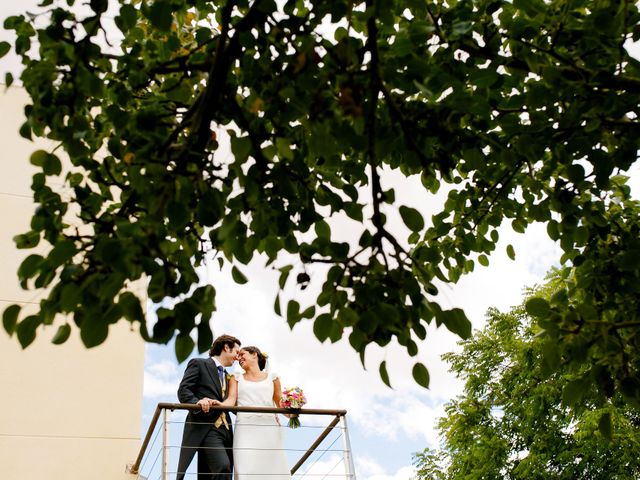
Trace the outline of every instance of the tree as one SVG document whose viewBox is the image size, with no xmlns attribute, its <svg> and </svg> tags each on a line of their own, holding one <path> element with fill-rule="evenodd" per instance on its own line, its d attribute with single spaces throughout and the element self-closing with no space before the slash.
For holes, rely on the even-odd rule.
<svg viewBox="0 0 640 480">
<path fill-rule="evenodd" d="M 640 475 L 640 415 L 617 395 L 610 399 L 599 399 L 597 394 L 588 392 L 593 386 L 578 383 L 583 372 L 573 370 L 572 365 L 549 369 L 545 362 L 546 340 L 539 335 L 541 327 L 520 306 L 507 313 L 489 310 L 487 326 L 472 339 L 462 342 L 463 352 L 445 355 L 453 370 L 465 382 L 463 394 L 446 405 L 446 416 L 437 423 L 444 446 L 438 450 L 427 449 L 415 456 L 418 479 L 633 479 Z M 590 397 L 577 403 L 575 397 Z"/>
<path fill-rule="evenodd" d="M 47 255 L 31 254 L 17 272 L 24 288 L 52 289 L 35 314 L 21 318 L 17 304 L 4 310 L 4 328 L 26 347 L 35 337 L 37 328 L 59 313 L 71 314 L 87 347 L 106 340 L 109 325 L 123 318 L 138 324 L 146 341 L 167 342 L 176 335 L 176 356 L 183 360 L 195 346 L 190 334 L 195 328 L 201 352 L 212 340 L 208 321 L 215 310 L 215 286 L 198 284 L 196 269 L 209 254 L 232 265 L 235 280 L 247 281 L 240 268 L 259 253 L 281 270 L 280 286 L 294 278 L 303 289 L 309 281 L 307 265 L 327 266 L 318 300 L 302 307 L 296 299 L 276 299 L 275 308 L 291 325 L 312 318 L 318 339 L 337 341 L 346 333 L 353 348 L 363 355 L 368 344 L 398 341 L 413 356 L 426 336 L 425 325 L 434 321 L 466 339 L 472 327 L 461 308 L 443 309 L 438 302 L 438 285 L 454 283 L 478 264 L 486 266 L 499 238 L 498 227 L 508 221 L 518 233 L 534 222 L 544 222 L 565 251 L 562 261 L 570 267 L 583 260 L 601 261 L 590 242 L 611 237 L 609 205 L 617 201 L 623 211 L 630 200 L 623 173 L 638 159 L 639 63 L 628 53 L 625 42 L 640 38 L 638 6 L 633 2 L 564 0 L 390 1 L 234 0 L 165 0 L 120 2 L 115 22 L 123 37 L 118 46 L 105 46 L 107 0 L 90 0 L 91 14 L 80 17 L 63 5 L 41 13 L 9 17 L 4 24 L 18 35 L 14 47 L 25 65 L 21 79 L 31 98 L 20 135 L 48 137 L 64 151 L 73 167 L 61 177 L 72 194 L 63 197 L 50 186 L 51 177 L 63 175 L 57 151 L 35 151 L 30 161 L 43 170 L 34 176 L 33 193 L 38 206 L 29 231 L 16 237 L 17 247 L 29 249 L 45 241 L 53 246 Z M 379 177 L 386 167 L 420 177 L 426 191 L 450 190 L 443 207 L 428 205 L 430 223 L 413 205 L 396 205 L 394 190 L 383 188 Z M 151 301 L 164 304 L 152 329 L 147 331 L 138 299 L 125 288 L 145 276 Z M 330 219 L 343 215 L 362 225 L 357 245 L 334 240 Z M 631 293 L 638 294 L 639 263 L 623 262 Z M 386 218 L 399 214 L 410 234 L 391 233 Z M 419 383 L 428 387 L 427 367 L 417 362 L 412 373 Z M 64 217 L 76 211 L 87 229 L 69 229 Z M 619 256 L 637 259 L 637 244 L 620 245 Z M 66 324 L 54 341 L 63 343 L 71 330 Z M 224 158 L 224 142 L 229 142 L 233 158 Z M 389 383 L 385 362 L 380 365 L 381 378 Z M 37 40 L 38 55 L 29 51 Z"/>
</svg>

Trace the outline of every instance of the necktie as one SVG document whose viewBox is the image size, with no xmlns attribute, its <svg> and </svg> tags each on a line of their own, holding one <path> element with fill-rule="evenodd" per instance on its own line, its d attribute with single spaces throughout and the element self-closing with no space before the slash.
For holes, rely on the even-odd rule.
<svg viewBox="0 0 640 480">
<path fill-rule="evenodd" d="M 222 366 L 218 365 L 217 367 L 220 383 L 221 386 L 224 390 L 224 369 Z"/>
<path fill-rule="evenodd" d="M 217 367 L 221 388 L 223 400 L 226 395 L 225 375 L 225 371 L 222 366 L 218 365 Z M 219 417 L 214 423 L 215 428 L 219 428 L 223 424 L 226 429 L 229 430 L 229 427 L 225 413 L 221 412 Z"/>
</svg>

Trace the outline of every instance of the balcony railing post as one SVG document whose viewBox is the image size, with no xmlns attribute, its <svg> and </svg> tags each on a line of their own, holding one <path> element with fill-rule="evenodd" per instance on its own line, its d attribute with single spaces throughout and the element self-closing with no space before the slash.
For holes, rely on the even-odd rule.
<svg viewBox="0 0 640 480">
<path fill-rule="evenodd" d="M 355 480 L 355 471 L 349 437 L 346 415 L 342 415 L 340 418 L 341 426 L 343 430 L 342 436 L 343 450 L 345 470 L 345 475 L 347 480 Z"/>
<path fill-rule="evenodd" d="M 168 480 L 169 476 L 169 424 L 168 420 L 169 410 L 164 408 L 163 413 L 163 423 L 162 460 L 162 480 Z"/>
</svg>

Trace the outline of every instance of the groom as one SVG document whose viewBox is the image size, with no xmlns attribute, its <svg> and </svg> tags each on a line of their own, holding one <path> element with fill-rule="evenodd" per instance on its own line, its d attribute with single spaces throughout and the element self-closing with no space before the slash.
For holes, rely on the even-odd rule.
<svg viewBox="0 0 640 480">
<path fill-rule="evenodd" d="M 178 390 L 179 402 L 201 405 L 201 411 L 193 410 L 189 411 L 185 422 L 176 480 L 183 480 L 186 472 L 197 450 L 198 453 L 198 479 L 230 479 L 233 465 L 232 449 L 233 437 L 229 412 L 210 411 L 211 400 L 223 401 L 226 396 L 227 381 L 224 368 L 231 366 L 238 356 L 241 343 L 238 339 L 229 335 L 223 335 L 215 339 L 209 353 L 210 358 L 193 358 L 188 364 Z"/>
</svg>

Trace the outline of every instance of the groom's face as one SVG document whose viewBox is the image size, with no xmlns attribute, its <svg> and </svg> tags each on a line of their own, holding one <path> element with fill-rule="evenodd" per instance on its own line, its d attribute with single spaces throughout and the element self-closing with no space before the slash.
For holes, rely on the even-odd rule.
<svg viewBox="0 0 640 480">
<path fill-rule="evenodd" d="M 238 344 L 234 344 L 233 348 L 231 348 L 227 345 L 225 345 L 220 357 L 221 364 L 222 362 L 225 367 L 231 366 L 238 357 L 240 347 Z"/>
</svg>

